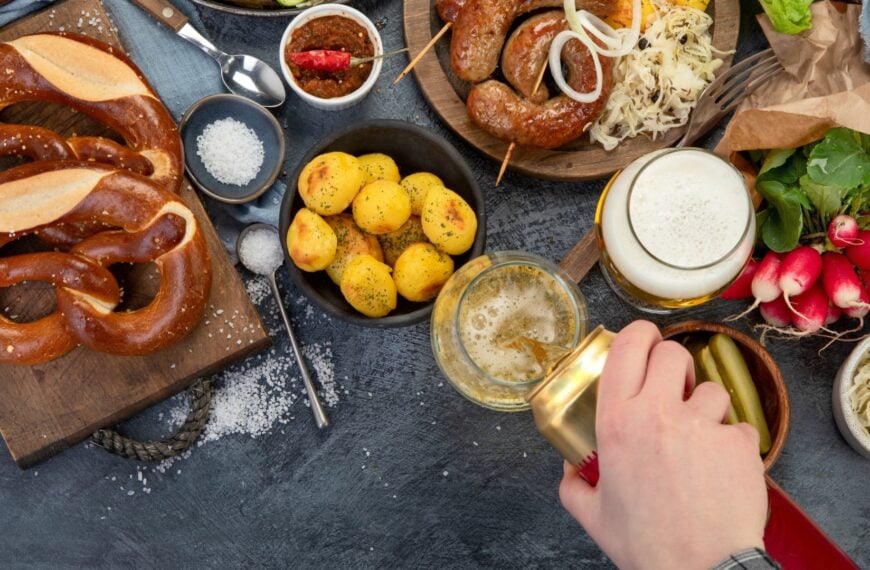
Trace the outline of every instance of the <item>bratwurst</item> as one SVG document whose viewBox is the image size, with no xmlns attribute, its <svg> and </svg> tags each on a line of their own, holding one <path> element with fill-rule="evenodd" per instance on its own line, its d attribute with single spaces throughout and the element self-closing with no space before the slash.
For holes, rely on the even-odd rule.
<svg viewBox="0 0 870 570">
<path fill-rule="evenodd" d="M 497 138 L 523 146 L 547 149 L 557 148 L 579 137 L 589 125 L 600 115 L 607 100 L 612 85 L 611 58 L 601 58 L 603 84 L 601 96 L 593 103 L 578 103 L 563 93 L 543 103 L 539 103 L 523 98 L 507 85 L 497 80 L 489 80 L 472 87 L 467 100 L 467 111 L 473 122 Z M 579 40 L 572 40 L 565 45 L 562 54 L 562 60 L 567 69 L 567 82 L 575 91 L 588 92 L 595 88 L 596 76 L 591 52 Z"/>
<path fill-rule="evenodd" d="M 536 103 L 543 103 L 550 98 L 549 91 L 543 83 L 537 86 L 539 76 L 546 64 L 550 45 L 557 34 L 568 28 L 563 11 L 548 11 L 531 17 L 518 26 L 506 42 L 501 58 L 501 68 L 506 80 L 524 97 Z"/>
<path fill-rule="evenodd" d="M 467 0 L 436 0 L 435 6 L 441 20 L 447 23 L 454 23 Z M 561 0 L 520 0 L 517 10 L 516 17 L 525 14 L 544 8 L 561 8 L 565 3 Z M 575 5 L 578 10 L 584 9 L 600 17 L 605 17 L 611 12 L 613 0 L 575 0 Z"/>
<path fill-rule="evenodd" d="M 454 22 L 450 48 L 452 69 L 460 79 L 476 84 L 492 75 L 498 65 L 499 56 L 512 23 L 519 16 L 541 8 L 555 8 L 563 5 L 562 0 L 436 0 L 436 9 L 444 21 Z M 613 4 L 608 0 L 574 0 L 578 9 L 585 9 L 600 17 L 607 17 Z"/>
<path fill-rule="evenodd" d="M 473 83 L 477 83 L 484 80 L 492 74 L 498 65 L 499 57 L 508 31 L 516 15 L 519 0 L 467 0 L 455 21 L 450 48 L 452 69 L 461 80 Z"/>
</svg>

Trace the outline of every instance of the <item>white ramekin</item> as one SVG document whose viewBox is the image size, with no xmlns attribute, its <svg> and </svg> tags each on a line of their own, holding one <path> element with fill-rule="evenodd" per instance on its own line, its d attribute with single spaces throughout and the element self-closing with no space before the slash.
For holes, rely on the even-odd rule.
<svg viewBox="0 0 870 570">
<path fill-rule="evenodd" d="M 354 105 L 366 97 L 371 90 L 377 80 L 382 68 L 382 59 L 377 59 L 373 62 L 371 71 L 365 82 L 356 90 L 344 96 L 328 99 L 317 97 L 306 92 L 298 86 L 286 61 L 284 54 L 285 48 L 295 30 L 301 26 L 317 18 L 328 16 L 342 16 L 352 19 L 367 30 L 374 49 L 374 55 L 379 56 L 383 54 L 383 44 L 379 33 L 371 20 L 361 12 L 351 7 L 338 4 L 324 4 L 307 9 L 294 18 L 287 27 L 282 37 L 279 48 L 279 58 L 283 75 L 292 90 L 304 101 L 310 105 L 319 109 L 332 111 L 345 109 Z"/>
<path fill-rule="evenodd" d="M 870 459 L 870 432 L 860 426 L 857 422 L 848 392 L 858 367 L 870 353 L 870 338 L 867 338 L 856 346 L 844 362 L 838 372 L 834 383 L 832 397 L 833 411 L 836 424 L 844 438 L 854 449 L 865 457 Z"/>
</svg>

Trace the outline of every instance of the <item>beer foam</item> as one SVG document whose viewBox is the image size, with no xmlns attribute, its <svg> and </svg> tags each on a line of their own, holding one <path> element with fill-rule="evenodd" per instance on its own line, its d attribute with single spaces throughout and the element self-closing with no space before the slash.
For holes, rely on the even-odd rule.
<svg viewBox="0 0 870 570">
<path fill-rule="evenodd" d="M 497 269 L 495 274 L 487 276 L 486 282 L 478 283 L 475 292 L 467 297 L 460 310 L 460 333 L 465 350 L 478 367 L 497 379 L 512 382 L 528 381 L 540 377 L 545 372 L 539 362 L 527 351 L 507 347 L 503 345 L 521 335 L 546 343 L 557 344 L 569 344 L 571 339 L 564 336 L 574 332 L 571 323 L 560 322 L 559 312 L 563 312 L 567 309 L 554 307 L 555 297 L 562 297 L 556 283 L 544 283 L 544 279 L 554 281 L 551 277 L 537 271 L 538 275 L 529 275 L 527 280 L 510 278 L 503 279 L 496 273 L 517 268 L 505 267 Z"/>
<path fill-rule="evenodd" d="M 607 255 L 619 273 L 638 288 L 660 298 L 673 299 L 693 299 L 712 293 L 727 285 L 741 270 L 751 251 L 755 222 L 742 176 L 720 158 L 698 149 L 684 149 L 663 154 L 640 172 L 641 168 L 661 152 L 638 159 L 623 171 L 610 187 L 601 215 L 601 227 Z M 634 179 L 634 189 L 629 192 Z"/>
</svg>

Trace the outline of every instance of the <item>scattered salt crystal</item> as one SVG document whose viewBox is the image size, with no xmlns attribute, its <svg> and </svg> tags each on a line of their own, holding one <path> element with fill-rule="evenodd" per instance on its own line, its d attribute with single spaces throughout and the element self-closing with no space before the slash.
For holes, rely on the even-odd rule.
<svg viewBox="0 0 870 570">
<path fill-rule="evenodd" d="M 445 478 L 446 477 L 450 474 L 449 473 L 446 469 L 445 472 L 444 470 L 442 474 Z"/>
<path fill-rule="evenodd" d="M 131 490 L 126 493 L 128 494 L 126 495 L 131 496 L 135 494 L 135 491 Z"/>
<path fill-rule="evenodd" d="M 265 154 L 262 142 L 255 131 L 244 123 L 230 117 L 209 123 L 197 138 L 197 154 L 208 172 L 221 183 L 240 186 L 246 185 L 256 178 L 262 166 Z"/>
</svg>

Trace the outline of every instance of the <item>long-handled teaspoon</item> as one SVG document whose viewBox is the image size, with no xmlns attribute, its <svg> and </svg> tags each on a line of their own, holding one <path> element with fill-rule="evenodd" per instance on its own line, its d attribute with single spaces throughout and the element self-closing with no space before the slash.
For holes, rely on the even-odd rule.
<svg viewBox="0 0 870 570">
<path fill-rule="evenodd" d="M 278 107 L 285 102 L 286 92 L 281 78 L 273 68 L 258 58 L 248 55 L 229 55 L 217 48 L 197 31 L 189 22 L 184 14 L 165 0 L 132 0 L 159 21 L 199 48 L 218 62 L 221 68 L 221 78 L 227 89 L 233 93 L 250 99 L 265 107 Z"/>
<path fill-rule="evenodd" d="M 305 386 L 307 394 L 318 428 L 329 427 L 330 423 L 319 398 L 300 346 L 293 331 L 292 326 L 277 285 L 275 273 L 283 263 L 283 254 L 277 229 L 271 225 L 260 223 L 255 223 L 244 228 L 237 239 L 236 252 L 243 265 L 252 272 L 267 277 L 285 325 Z"/>
</svg>

